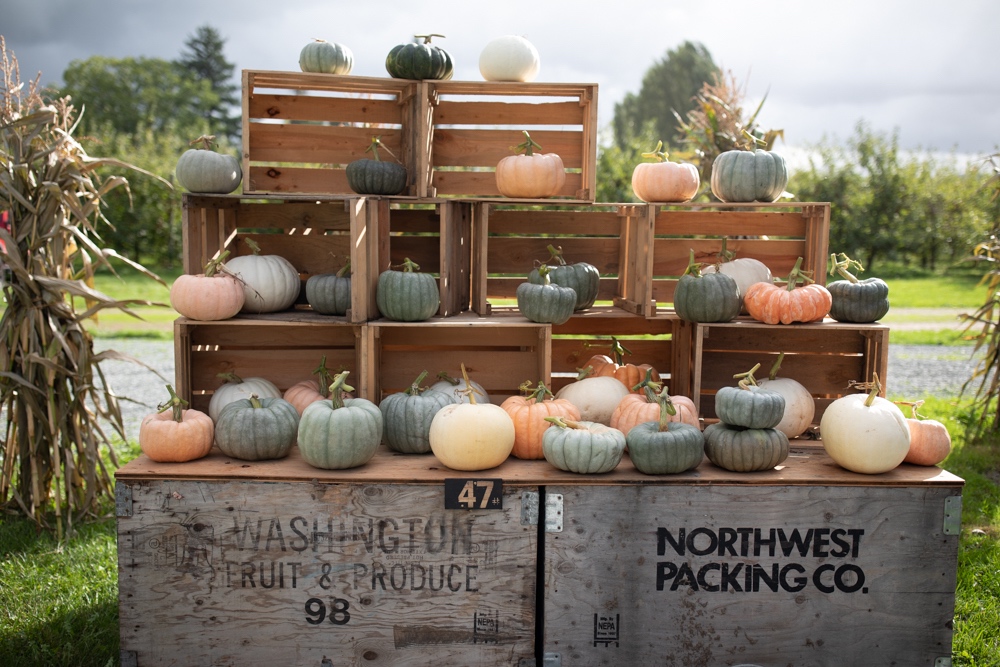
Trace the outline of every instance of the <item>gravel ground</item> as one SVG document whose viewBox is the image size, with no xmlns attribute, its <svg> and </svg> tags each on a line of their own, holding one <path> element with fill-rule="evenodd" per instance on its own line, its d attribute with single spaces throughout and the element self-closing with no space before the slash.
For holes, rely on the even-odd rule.
<svg viewBox="0 0 1000 667">
<path fill-rule="evenodd" d="M 97 350 L 112 349 L 140 360 L 161 374 L 163 379 L 142 366 L 122 361 L 109 361 L 102 365 L 112 387 L 119 396 L 132 398 L 134 402 L 122 401 L 122 411 L 127 435 L 137 437 L 140 420 L 167 397 L 165 384 L 174 384 L 173 344 L 169 342 L 122 338 L 118 339 L 98 339 L 94 345 Z M 950 347 L 907 345 L 889 345 L 887 389 L 890 397 L 917 400 L 932 396 L 956 396 L 976 366 L 971 347 Z"/>
</svg>

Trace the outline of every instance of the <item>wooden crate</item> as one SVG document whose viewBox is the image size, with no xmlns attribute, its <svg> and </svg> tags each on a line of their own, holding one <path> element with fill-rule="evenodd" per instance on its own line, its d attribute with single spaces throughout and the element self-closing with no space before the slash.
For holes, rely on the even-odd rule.
<svg viewBox="0 0 1000 667">
<path fill-rule="evenodd" d="M 201 322 L 179 317 L 174 324 L 175 383 L 178 396 L 190 402 L 192 408 L 206 412 L 213 393 L 223 382 L 217 374 L 232 372 L 242 377 L 263 377 L 274 383 L 282 392 L 298 382 L 316 378 L 312 373 L 325 355 L 327 368 L 333 371 L 350 370 L 349 382 L 363 398 L 369 395 L 362 370 L 362 327 L 310 312 L 287 312 L 267 315 L 241 316 L 220 322 Z"/>
<path fill-rule="evenodd" d="M 696 261 L 707 263 L 715 262 L 724 237 L 728 237 L 727 248 L 740 257 L 756 258 L 767 265 L 776 279 L 786 278 L 799 257 L 803 258 L 802 270 L 811 271 L 816 282 L 825 285 L 829 250 L 828 246 L 830 211 L 829 203 L 715 204 L 637 205 L 635 215 L 643 218 L 635 227 L 638 238 L 633 246 L 639 253 L 634 260 L 638 268 L 631 276 L 635 283 L 631 289 L 644 314 L 654 314 L 658 307 L 672 307 L 675 285 L 688 266 L 690 250 L 694 250 Z"/>
<path fill-rule="evenodd" d="M 461 377 L 461 363 L 465 364 L 471 379 L 481 384 L 490 396 L 491 402 L 498 404 L 509 396 L 519 394 L 518 388 L 524 381 L 551 383 L 551 329 L 549 325 L 533 323 L 521 317 L 480 318 L 467 314 L 450 318 L 435 318 L 426 322 L 408 323 L 377 320 L 365 327 L 366 370 L 367 384 L 371 389 L 372 400 L 379 402 L 384 396 L 407 389 L 422 371 L 428 371 L 427 384 L 432 383 L 438 373 L 444 372 L 453 377 Z"/>
<path fill-rule="evenodd" d="M 423 196 L 422 185 L 415 180 L 420 172 L 417 148 L 414 143 L 426 121 L 417 117 L 420 82 L 398 79 L 307 73 L 243 70 L 243 192 L 247 194 L 353 194 L 346 181 L 346 164 L 371 155 L 365 153 L 373 136 L 379 136 L 386 149 L 381 153 L 381 159 L 390 159 L 389 150 L 408 171 L 408 188 L 403 194 Z"/>
<path fill-rule="evenodd" d="M 857 391 L 848 387 L 850 381 L 871 382 L 873 372 L 877 372 L 884 389 L 892 381 L 887 376 L 889 327 L 879 324 L 849 324 L 826 320 L 821 323 L 782 325 L 769 325 L 744 318 L 732 322 L 721 324 L 696 324 L 680 322 L 675 340 L 675 349 L 679 353 L 674 362 L 675 387 L 693 398 L 703 418 L 716 419 L 714 397 L 717 389 L 735 384 L 732 375 L 748 370 L 760 362 L 757 378 L 765 378 L 780 352 L 786 353 L 778 375 L 797 380 L 809 390 L 816 402 L 815 426 L 831 401 Z"/>
<path fill-rule="evenodd" d="M 512 154 L 511 147 L 524 142 L 522 130 L 527 130 L 535 141 L 543 147 L 542 152 L 559 154 L 567 170 L 566 184 L 556 198 L 593 202 L 596 195 L 597 115 L 597 84 L 431 81 L 423 81 L 422 95 L 428 111 L 420 113 L 421 119 L 429 119 L 429 125 L 420 137 L 418 151 L 426 151 L 419 161 L 425 171 L 418 180 L 418 196 L 437 197 L 501 197 L 496 185 L 495 169 L 500 160 Z"/>
<path fill-rule="evenodd" d="M 277 462 L 238 462 L 215 452 L 206 459 L 182 465 L 156 464 L 141 456 L 117 472 L 119 604 L 122 664 L 138 667 L 186 667 L 191 665 L 302 666 L 373 664 L 430 666 L 453 664 L 505 667 L 534 656 L 537 526 L 524 519 L 524 487 L 504 483 L 501 509 L 447 510 L 442 500 L 444 479 L 459 476 L 443 471 L 433 456 L 394 456 L 382 448 L 371 463 L 350 471 L 323 471 L 306 465 L 294 447 L 291 457 Z"/>
</svg>

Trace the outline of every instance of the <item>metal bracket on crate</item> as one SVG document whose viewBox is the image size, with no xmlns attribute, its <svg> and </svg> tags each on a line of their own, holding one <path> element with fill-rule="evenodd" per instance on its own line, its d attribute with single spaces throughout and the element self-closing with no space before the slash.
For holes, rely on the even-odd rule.
<svg viewBox="0 0 1000 667">
<path fill-rule="evenodd" d="M 563 494 L 545 494 L 545 532 L 563 532 Z M 521 498 L 521 525 L 537 525 L 539 520 L 539 492 L 523 491 Z"/>
<path fill-rule="evenodd" d="M 116 517 L 132 517 L 132 487 L 121 482 L 117 482 L 115 488 L 115 497 Z"/>
<path fill-rule="evenodd" d="M 541 667 L 561 667 L 561 654 L 548 652 L 543 655 Z M 518 662 L 518 667 L 538 667 L 537 661 L 533 658 L 523 658 Z"/>
<path fill-rule="evenodd" d="M 961 531 L 961 518 L 962 500 L 961 496 L 948 496 L 944 502 L 944 512 L 943 531 L 945 535 L 959 535 Z"/>
</svg>

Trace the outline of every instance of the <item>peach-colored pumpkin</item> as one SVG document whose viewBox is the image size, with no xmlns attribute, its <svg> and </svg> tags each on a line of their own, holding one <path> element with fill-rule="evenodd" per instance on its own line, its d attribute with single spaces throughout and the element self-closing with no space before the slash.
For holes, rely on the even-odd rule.
<svg viewBox="0 0 1000 667">
<path fill-rule="evenodd" d="M 693 164 L 671 162 L 667 161 L 667 154 L 661 150 L 662 140 L 653 152 L 641 154 L 644 158 L 656 158 L 657 162 L 637 164 L 632 173 L 632 191 L 643 202 L 683 202 L 691 200 L 697 193 L 700 186 L 700 174 Z"/>
<path fill-rule="evenodd" d="M 300 417 L 307 406 L 315 402 L 329 398 L 329 388 L 334 381 L 334 377 L 326 366 L 326 357 L 322 356 L 320 364 L 312 373 L 318 377 L 314 380 L 303 380 L 291 386 L 283 393 L 282 398 L 294 406 Z M 352 394 L 345 392 L 343 398 L 352 398 Z"/>
<path fill-rule="evenodd" d="M 615 358 L 602 354 L 593 356 L 584 363 L 583 368 L 591 367 L 593 371 L 589 374 L 593 377 L 609 376 L 619 380 L 633 393 L 639 393 L 642 389 L 636 387 L 650 374 L 652 382 L 659 382 L 660 377 L 657 371 L 649 364 L 634 364 L 624 362 L 624 355 L 631 352 L 621 344 L 616 337 L 612 337 L 611 351 Z"/>
<path fill-rule="evenodd" d="M 564 164 L 560 156 L 554 153 L 542 154 L 533 151 L 540 146 L 531 139 L 527 132 L 523 132 L 527 140 L 516 148 L 524 151 L 524 155 L 512 155 L 501 159 L 496 168 L 496 180 L 498 189 L 505 197 L 534 199 L 551 197 L 559 193 L 565 183 L 566 177 Z"/>
<path fill-rule="evenodd" d="M 772 283 L 761 282 L 751 285 L 744 296 L 744 305 L 751 317 L 767 324 L 788 324 L 796 322 L 811 322 L 821 320 L 829 313 L 832 303 L 831 294 L 825 287 L 816 283 L 798 284 L 809 277 L 800 269 L 802 260 L 800 256 L 790 275 L 786 286 L 779 286 Z"/>
<path fill-rule="evenodd" d="M 648 422 L 658 421 L 660 416 L 660 407 L 654 395 L 650 396 L 644 393 L 639 394 L 630 394 L 621 400 L 612 415 L 610 425 L 626 434 L 637 425 Z M 700 428 L 698 411 L 692 399 L 682 395 L 669 396 L 670 401 L 677 413 L 669 417 L 667 421 L 684 423 Z"/>
<path fill-rule="evenodd" d="M 195 460 L 206 456 L 212 448 L 214 440 L 214 423 L 206 413 L 191 409 L 182 409 L 188 403 L 177 396 L 172 387 L 167 386 L 171 398 L 159 411 L 145 416 L 140 424 L 139 442 L 142 452 L 151 459 L 158 462 L 185 462 Z"/>
<path fill-rule="evenodd" d="M 245 294 L 242 283 L 232 275 L 218 270 L 229 253 L 225 250 L 221 255 L 207 263 L 204 274 L 182 274 L 172 283 L 169 296 L 171 305 L 181 316 L 200 321 L 217 321 L 231 318 L 241 310 L 245 301 Z"/>
<path fill-rule="evenodd" d="M 579 409 L 567 399 L 555 399 L 551 393 L 541 381 L 536 388 L 524 387 L 532 393 L 526 396 L 511 396 L 504 400 L 500 407 L 508 413 L 513 421 L 515 430 L 515 439 L 512 453 L 515 457 L 523 459 L 544 459 L 542 448 L 542 439 L 544 431 L 551 426 L 551 422 L 544 421 L 546 417 L 557 416 L 576 421 L 581 419 Z"/>
<path fill-rule="evenodd" d="M 934 466 L 939 464 L 947 458 L 951 451 L 951 437 L 945 425 L 936 420 L 913 418 L 906 419 L 910 434 L 910 447 L 903 462 L 924 466 Z"/>
</svg>

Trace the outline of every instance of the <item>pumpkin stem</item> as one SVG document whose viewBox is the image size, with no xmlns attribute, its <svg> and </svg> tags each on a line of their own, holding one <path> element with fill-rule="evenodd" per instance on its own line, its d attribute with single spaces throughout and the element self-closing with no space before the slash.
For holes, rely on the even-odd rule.
<svg viewBox="0 0 1000 667">
<path fill-rule="evenodd" d="M 543 419 L 561 428 L 580 429 L 586 429 L 577 421 L 560 416 L 550 416 Z"/>
<path fill-rule="evenodd" d="M 655 396 L 657 404 L 659 403 L 660 410 L 658 428 L 660 432 L 667 430 L 667 425 L 670 421 L 670 417 L 677 415 L 676 407 L 673 404 L 670 396 L 669 396 L 667 387 L 663 387 Z"/>
<path fill-rule="evenodd" d="M 351 270 L 351 263 L 349 259 L 346 263 L 336 274 L 337 277 L 343 277 L 348 274 Z"/>
<path fill-rule="evenodd" d="M 442 371 L 437 374 L 438 378 L 442 380 L 447 382 L 453 386 L 458 386 L 461 380 L 451 377 L 446 371 Z"/>
<path fill-rule="evenodd" d="M 249 238 L 245 238 L 244 241 L 252 251 L 253 255 L 259 255 L 261 249 L 257 243 L 253 239 Z"/>
<path fill-rule="evenodd" d="M 434 33 L 422 35 L 414 35 L 414 39 L 423 39 L 425 44 L 430 44 L 433 37 L 445 38 L 445 35 Z"/>
<path fill-rule="evenodd" d="M 697 278 L 702 276 L 701 271 L 701 264 L 695 261 L 694 249 L 690 249 L 689 256 L 689 264 L 682 275 L 690 275 Z"/>
<path fill-rule="evenodd" d="M 346 370 L 337 374 L 334 378 L 332 383 L 328 389 L 328 399 L 332 402 L 335 409 L 344 408 L 343 392 L 354 392 L 354 388 L 346 384 L 347 375 L 351 372 Z"/>
<path fill-rule="evenodd" d="M 787 291 L 793 291 L 798 285 L 801 280 L 801 284 L 809 284 L 815 282 L 807 272 L 801 270 L 801 265 L 803 261 L 803 257 L 799 257 L 796 262 L 788 278 L 787 285 Z"/>
<path fill-rule="evenodd" d="M 195 147 L 200 150 L 211 150 L 214 144 L 216 137 L 215 135 L 202 135 L 199 137 L 189 142 L 189 146 Z M 199 147 L 198 144 L 202 144 Z"/>
<path fill-rule="evenodd" d="M 317 382 L 319 389 L 318 393 L 324 398 L 328 397 L 329 386 L 332 382 L 333 378 L 326 365 L 326 356 L 324 355 L 321 359 L 320 365 L 311 373 L 318 376 Z"/>
<path fill-rule="evenodd" d="M 417 272 L 420 270 L 420 266 L 411 260 L 407 256 L 402 264 L 398 265 L 403 272 Z"/>
<path fill-rule="evenodd" d="M 662 162 L 666 161 L 668 157 L 668 153 L 662 151 L 663 144 L 662 140 L 659 140 L 654 150 L 650 152 L 641 153 L 641 157 L 648 159 L 653 159 L 657 162 Z"/>
<path fill-rule="evenodd" d="M 262 404 L 259 396 L 255 393 L 251 393 L 251 394 L 248 398 L 253 409 L 258 409 L 262 407 Z"/>
<path fill-rule="evenodd" d="M 589 365 L 583 368 L 577 368 L 578 374 L 576 381 L 585 379 L 590 376 L 594 373 L 594 369 L 593 365 Z"/>
<path fill-rule="evenodd" d="M 460 392 L 468 396 L 471 404 L 476 405 L 477 403 L 475 397 L 475 393 L 483 393 L 476 389 L 473 385 L 469 378 L 467 370 L 463 362 L 461 368 L 463 379 L 466 385 L 466 388 Z"/>
<path fill-rule="evenodd" d="M 779 370 L 783 360 L 785 354 L 784 352 L 780 352 L 775 362 L 772 366 L 770 370 L 768 378 L 772 381 L 776 379 Z"/>
<path fill-rule="evenodd" d="M 567 264 L 563 256 L 561 246 L 556 247 L 550 244 L 547 247 L 550 253 L 550 260 L 554 259 L 558 261 L 559 265 L 564 266 Z"/>
<path fill-rule="evenodd" d="M 718 254 L 719 264 L 729 262 L 735 259 L 736 253 L 727 249 L 728 236 L 723 236 L 721 248 Z"/>
<path fill-rule="evenodd" d="M 853 274 L 849 272 L 853 269 L 858 272 L 864 272 L 864 267 L 859 261 L 851 259 L 844 253 L 837 254 L 833 252 L 830 257 L 830 262 L 829 273 L 832 275 L 836 274 L 852 283 L 859 283 L 858 278 Z"/>
<path fill-rule="evenodd" d="M 912 418 L 920 420 L 924 419 L 923 415 L 918 414 L 918 409 L 924 404 L 925 400 L 918 400 L 916 401 L 892 401 L 896 404 L 902 406 L 909 406 L 911 409 Z"/>
<path fill-rule="evenodd" d="M 405 393 L 411 396 L 417 396 L 427 389 L 419 386 L 428 374 L 428 370 L 423 370 L 418 376 Z"/>
<path fill-rule="evenodd" d="M 238 384 L 243 383 L 243 379 L 234 372 L 230 371 L 231 372 L 221 373 L 217 374 L 217 377 L 226 381 L 226 382 Z"/>
<path fill-rule="evenodd" d="M 169 409 L 172 410 L 172 419 L 179 423 L 183 421 L 183 408 L 188 405 L 188 402 L 178 396 L 171 385 L 166 385 L 169 395 L 168 401 L 162 404 L 158 405 L 157 410 L 160 413 L 164 412 Z"/>
<path fill-rule="evenodd" d="M 541 403 L 546 399 L 546 396 L 554 397 L 554 395 L 541 379 L 535 387 L 530 387 L 530 381 L 526 381 L 521 387 L 523 389 L 527 389 L 528 393 L 527 398 L 532 398 L 536 404 Z"/>
<path fill-rule="evenodd" d="M 866 407 L 871 407 L 882 388 L 877 374 L 878 373 L 873 371 L 873 380 L 871 383 L 871 390 L 868 397 L 865 402 Z"/>
<path fill-rule="evenodd" d="M 650 367 L 645 369 L 646 371 L 645 378 L 636 385 L 631 388 L 632 393 L 644 392 L 647 402 L 651 403 L 656 402 L 656 393 L 660 391 L 662 387 L 662 383 L 654 381 L 652 378 L 653 369 Z"/>
<path fill-rule="evenodd" d="M 542 281 L 541 284 L 544 285 L 551 285 L 551 281 L 550 274 L 551 270 L 549 266 L 544 263 L 537 268 L 538 274 Z"/>
<path fill-rule="evenodd" d="M 630 350 L 624 347 L 618 339 L 613 336 L 612 341 L 611 351 L 614 355 L 616 364 L 620 366 L 623 364 L 624 354 L 632 354 Z"/>
<path fill-rule="evenodd" d="M 393 152 L 381 142 L 380 136 L 373 136 L 370 145 L 366 148 L 365 152 L 372 152 L 374 161 L 379 162 L 381 161 L 378 152 L 379 148 L 383 149 L 393 157 L 398 163 L 398 159 Z"/>
<path fill-rule="evenodd" d="M 525 137 L 525 141 L 511 148 L 511 150 L 519 153 L 523 152 L 524 155 L 529 156 L 533 156 L 535 148 L 540 151 L 543 148 L 539 144 L 532 139 L 527 131 L 522 131 Z"/>
<path fill-rule="evenodd" d="M 736 374 L 732 377 L 735 379 L 739 379 L 738 386 L 742 389 L 749 389 L 750 386 L 758 386 L 754 374 L 760 367 L 760 363 L 757 364 L 747 372 Z"/>
<path fill-rule="evenodd" d="M 209 261 L 204 268 L 204 275 L 207 277 L 213 277 L 222 267 L 226 258 L 230 255 L 230 250 L 224 250 Z"/>
</svg>

